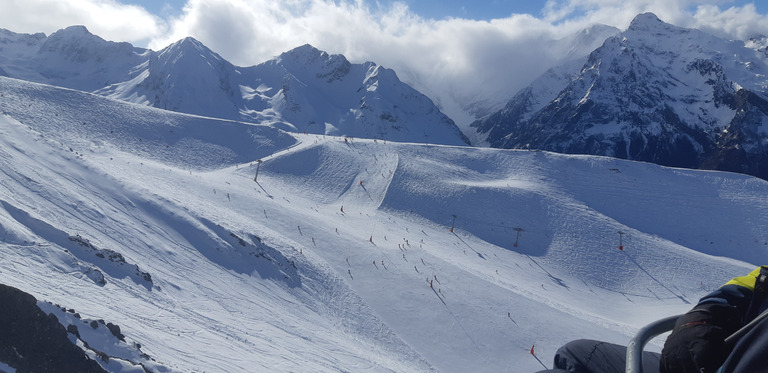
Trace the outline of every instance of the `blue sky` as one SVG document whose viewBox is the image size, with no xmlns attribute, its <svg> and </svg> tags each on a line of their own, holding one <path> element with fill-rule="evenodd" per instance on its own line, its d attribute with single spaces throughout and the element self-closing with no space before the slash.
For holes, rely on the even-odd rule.
<svg viewBox="0 0 768 373">
<path fill-rule="evenodd" d="M 514 13 L 524 13 L 531 14 L 535 16 L 539 15 L 544 6 L 545 1 L 525 1 L 503 0 L 479 0 L 475 1 L 461 0 L 407 0 L 402 2 L 406 3 L 411 11 L 425 18 L 442 19 L 448 17 L 474 19 L 477 20 L 489 20 L 495 18 L 505 18 Z"/>
<path fill-rule="evenodd" d="M 170 15 L 175 16 L 181 13 L 182 8 L 186 4 L 187 0 L 168 0 L 164 1 L 160 0 L 159 1 L 149 0 L 118 0 L 119 2 L 124 4 L 141 6 L 149 12 L 164 18 Z"/>
<path fill-rule="evenodd" d="M 386 7 L 395 1 L 405 3 L 412 12 L 424 18 L 443 19 L 448 17 L 478 20 L 487 20 L 508 17 L 513 14 L 529 14 L 537 17 L 541 16 L 546 3 L 544 0 L 535 1 L 525 0 L 379 0 L 378 3 Z M 122 3 L 141 6 L 149 12 L 162 17 L 180 14 L 183 7 L 187 0 L 167 0 L 163 1 L 149 0 L 117 0 Z M 738 0 L 723 0 L 711 2 L 726 10 L 732 6 L 740 7 L 749 4 L 754 5 L 758 12 L 762 14 L 768 13 L 768 1 Z M 690 9 L 703 2 L 693 1 L 689 5 Z M 370 6 L 374 6 L 378 2 L 371 0 L 365 0 Z"/>
<path fill-rule="evenodd" d="M 681 27 L 699 29 L 727 39 L 746 39 L 757 34 L 768 35 L 768 0 L 549 0 L 531 1 L 509 0 L 93 0 L 59 1 L 52 7 L 51 0 L 0 0 L 0 28 L 23 33 L 51 33 L 71 25 L 84 25 L 93 33 L 107 40 L 128 42 L 138 47 L 159 50 L 190 35 L 236 66 L 253 66 L 304 44 L 310 44 L 325 52 L 343 55 L 353 63 L 370 61 L 395 70 L 400 78 L 437 101 L 444 108 L 450 108 L 452 101 L 511 96 L 560 60 L 558 56 L 568 55 L 568 50 L 552 50 L 553 41 L 563 39 L 596 24 L 608 25 L 624 31 L 638 14 L 652 12 L 665 22 Z"/>
<path fill-rule="evenodd" d="M 504 18 L 514 14 L 528 14 L 539 17 L 545 6 L 546 1 L 506 0 L 403 0 L 413 12 L 425 17 L 440 19 L 447 17 L 466 18 L 480 20 L 489 20 L 495 18 Z M 731 6 L 742 6 L 748 3 L 754 4 L 760 13 L 765 13 L 768 8 L 768 1 L 737 0 L 731 1 L 719 1 L 721 8 L 727 8 Z M 697 3 L 693 1 L 693 6 Z"/>
<path fill-rule="evenodd" d="M 482 20 L 489 20 L 495 18 L 504 18 L 514 13 L 525 13 L 537 16 L 544 7 L 545 1 L 488 0 L 399 0 L 407 5 L 411 11 L 425 18 L 442 19 L 449 17 Z M 168 0 L 164 1 L 144 0 L 119 0 L 125 4 L 133 4 L 141 6 L 151 13 L 162 16 L 179 14 L 187 0 Z M 379 3 L 386 6 L 394 2 L 390 0 L 380 0 Z M 368 4 L 375 6 L 376 2 L 368 0 Z"/>
</svg>

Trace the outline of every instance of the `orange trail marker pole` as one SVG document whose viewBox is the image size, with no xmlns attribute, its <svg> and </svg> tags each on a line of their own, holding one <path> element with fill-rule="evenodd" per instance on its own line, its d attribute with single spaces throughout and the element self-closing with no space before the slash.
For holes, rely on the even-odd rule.
<svg viewBox="0 0 768 373">
<path fill-rule="evenodd" d="M 624 232 L 620 231 L 618 232 L 620 236 L 620 241 L 619 250 L 623 250 L 623 238 Z"/>
<path fill-rule="evenodd" d="M 530 353 L 547 371 L 550 368 L 547 368 L 545 364 L 535 355 L 534 350 L 535 345 L 534 344 L 531 348 Z"/>
</svg>

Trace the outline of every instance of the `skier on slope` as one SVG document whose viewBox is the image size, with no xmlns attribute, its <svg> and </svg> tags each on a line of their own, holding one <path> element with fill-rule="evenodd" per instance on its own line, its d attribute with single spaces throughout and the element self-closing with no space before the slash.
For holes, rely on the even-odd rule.
<svg viewBox="0 0 768 373">
<path fill-rule="evenodd" d="M 677 320 L 672 332 L 666 340 L 661 354 L 643 352 L 643 372 L 678 373 L 745 373 L 768 372 L 768 317 L 762 318 L 732 345 L 726 345 L 725 339 L 768 309 L 768 266 L 761 266 L 745 276 L 735 278 L 713 292 L 702 298 L 696 306 Z M 557 350 L 554 360 L 554 369 L 538 373 L 572 372 L 591 373 L 625 372 L 626 347 L 594 340 L 575 340 Z"/>
</svg>

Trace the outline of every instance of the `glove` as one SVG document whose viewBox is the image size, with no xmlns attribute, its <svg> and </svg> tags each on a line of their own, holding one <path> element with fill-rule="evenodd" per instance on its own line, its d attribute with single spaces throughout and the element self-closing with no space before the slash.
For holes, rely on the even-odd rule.
<svg viewBox="0 0 768 373">
<path fill-rule="evenodd" d="M 680 317 L 676 323 L 672 333 L 665 342 L 660 361 L 660 373 L 706 373 L 715 372 L 724 362 L 730 353 L 730 349 L 726 346 L 724 340 L 735 327 L 732 320 L 733 310 L 730 306 L 716 304 L 700 306 Z"/>
</svg>

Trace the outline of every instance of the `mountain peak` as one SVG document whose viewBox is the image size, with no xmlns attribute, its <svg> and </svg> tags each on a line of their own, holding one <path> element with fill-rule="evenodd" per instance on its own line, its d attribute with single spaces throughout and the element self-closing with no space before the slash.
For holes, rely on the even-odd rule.
<svg viewBox="0 0 768 373">
<path fill-rule="evenodd" d="M 40 32 L 33 34 L 26 34 L 16 33 L 6 29 L 0 28 L 0 43 L 11 44 L 9 43 L 21 42 L 27 45 L 35 45 L 40 43 L 46 39 L 46 35 L 44 33 Z"/>
<path fill-rule="evenodd" d="M 647 13 L 642 13 L 637 15 L 633 20 L 630 25 L 630 27 L 634 26 L 656 24 L 663 23 L 654 13 L 650 12 L 645 12 Z"/>
<path fill-rule="evenodd" d="M 661 27 L 671 26 L 661 20 L 653 13 L 648 12 L 646 13 L 642 13 L 638 15 L 633 19 L 628 28 L 628 30 L 638 31 L 642 31 L 646 32 L 653 29 Z"/>
<path fill-rule="evenodd" d="M 219 61 L 224 60 L 219 55 L 210 49 L 198 40 L 190 36 L 188 36 L 172 44 L 160 51 L 161 58 L 169 59 L 171 61 L 177 61 L 181 58 L 187 58 L 197 56 L 196 61 L 200 57 L 205 60 L 214 60 Z"/>
<path fill-rule="evenodd" d="M 324 64 L 333 57 L 327 53 L 316 48 L 309 44 L 305 44 L 283 53 L 279 56 L 279 60 L 285 62 L 290 61 L 295 63 L 308 64 L 318 64 L 316 63 Z"/>
<path fill-rule="evenodd" d="M 96 35 L 89 32 L 85 26 L 78 25 L 74 26 L 70 26 L 55 32 L 45 39 L 40 47 L 40 52 L 52 56 L 61 56 L 70 61 L 81 63 L 88 61 L 102 61 L 105 56 L 118 54 L 123 55 L 132 53 L 135 49 L 133 46 L 125 42 L 115 42 L 107 41 Z"/>
<path fill-rule="evenodd" d="M 322 55 L 327 53 L 321 51 L 310 44 L 305 44 L 283 53 L 282 55 Z"/>
<path fill-rule="evenodd" d="M 57 31 L 53 34 L 60 33 L 61 33 L 69 35 L 80 35 L 95 36 L 83 25 L 73 25 Z"/>
<path fill-rule="evenodd" d="M 766 117 L 765 78 L 768 67 L 752 49 L 745 48 L 743 42 L 732 42 L 695 29 L 688 29 L 665 23 L 651 13 L 637 15 L 626 31 L 610 39 L 592 53 L 580 71 L 563 79 L 541 79 L 522 95 L 514 97 L 503 110 L 471 125 L 482 134 L 488 133 L 488 142 L 492 147 L 531 148 L 568 153 L 604 155 L 677 167 L 716 169 L 748 173 L 768 180 L 764 143 L 761 139 L 759 124 Z"/>
<path fill-rule="evenodd" d="M 196 39 L 190 36 L 186 36 L 188 37 L 183 38 L 172 44 L 165 49 L 178 50 L 192 50 L 205 51 L 209 50 L 205 45 Z"/>
<path fill-rule="evenodd" d="M 467 143 L 457 127 L 429 99 L 398 79 L 394 71 L 378 67 L 374 63 L 352 64 L 342 54 L 330 54 L 309 44 L 299 46 L 257 66 L 237 68 L 193 37 L 184 37 L 158 51 L 143 50 L 124 44 L 104 40 L 90 33 L 83 26 L 73 26 L 62 30 L 38 43 L 24 48 L 24 41 L 9 32 L 0 32 L 0 43 L 8 39 L 14 48 L 2 46 L 0 61 L 10 49 L 26 52 L 26 59 L 18 59 L 23 65 L 18 67 L 1 60 L 0 74 L 11 77 L 28 76 L 40 82 L 88 91 L 113 98 L 191 114 L 269 124 L 279 121 L 293 130 L 317 133 L 413 142 L 428 140 L 432 143 L 463 145 Z"/>
<path fill-rule="evenodd" d="M 309 44 L 305 44 L 280 55 L 277 60 L 280 64 L 294 75 L 308 72 L 319 78 L 327 79 L 330 81 L 339 79 L 349 73 L 352 64 L 343 55 L 337 54 L 330 54 L 320 50 Z"/>
<path fill-rule="evenodd" d="M 85 26 L 79 25 L 72 26 L 69 26 L 63 29 L 58 30 L 50 35 L 45 42 L 54 44 L 67 43 L 80 43 L 84 41 L 103 43 L 104 40 L 90 32 Z"/>
<path fill-rule="evenodd" d="M 202 43 L 193 37 L 189 36 L 188 36 L 176 42 L 180 45 L 192 45 L 197 47 L 200 46 L 204 46 Z"/>
<path fill-rule="evenodd" d="M 593 24 L 583 29 L 575 34 L 581 37 L 592 35 L 598 35 L 602 37 L 603 34 L 616 34 L 621 31 L 615 27 L 603 24 Z"/>
</svg>

